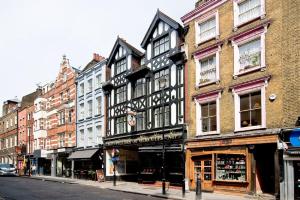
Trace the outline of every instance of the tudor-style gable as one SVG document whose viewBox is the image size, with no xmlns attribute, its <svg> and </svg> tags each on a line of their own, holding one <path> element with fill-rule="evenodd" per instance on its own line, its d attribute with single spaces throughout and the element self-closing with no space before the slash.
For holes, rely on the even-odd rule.
<svg viewBox="0 0 300 200">
<path fill-rule="evenodd" d="M 158 10 L 147 31 L 141 44 L 142 48 L 146 49 L 145 56 L 145 65 L 152 70 L 156 70 L 169 64 L 169 60 L 168 57 L 173 54 L 177 52 L 179 47 L 183 42 L 184 39 L 183 34 L 183 29 L 181 25 L 171 18 Z"/>
</svg>

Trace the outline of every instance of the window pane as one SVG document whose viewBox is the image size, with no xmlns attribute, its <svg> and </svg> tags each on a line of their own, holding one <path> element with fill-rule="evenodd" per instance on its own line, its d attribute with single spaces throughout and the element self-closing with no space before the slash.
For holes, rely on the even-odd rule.
<svg viewBox="0 0 300 200">
<path fill-rule="evenodd" d="M 216 56 L 214 55 L 213 57 L 207 58 L 200 61 L 200 83 L 202 83 L 216 80 Z"/>
<path fill-rule="evenodd" d="M 252 126 L 256 126 L 261 125 L 261 109 L 259 109 L 257 110 L 251 111 L 251 124 Z"/>
<path fill-rule="evenodd" d="M 249 110 L 250 109 L 249 106 L 250 102 L 249 104 L 249 94 L 245 95 L 240 96 L 240 109 L 241 111 L 245 110 Z"/>
<path fill-rule="evenodd" d="M 209 106 L 209 116 L 215 116 L 216 114 L 216 103 L 210 103 Z"/>
<path fill-rule="evenodd" d="M 216 131 L 217 127 L 216 121 L 216 117 L 212 117 L 208 119 L 210 119 L 210 130 L 208 131 Z"/>
<path fill-rule="evenodd" d="M 202 132 L 208 132 L 209 130 L 208 129 L 209 125 L 208 122 L 209 122 L 208 118 L 204 118 L 203 120 L 202 118 Z"/>
<path fill-rule="evenodd" d="M 242 112 L 241 113 L 241 127 L 244 127 L 251 126 L 250 121 L 250 111 L 244 111 Z"/>
<path fill-rule="evenodd" d="M 201 111 L 202 117 L 207 117 L 208 115 L 208 104 L 204 104 L 202 105 L 201 106 Z"/>
<path fill-rule="evenodd" d="M 256 92 L 256 93 L 251 94 L 251 109 L 257 109 L 261 108 L 261 94 L 260 92 Z"/>
<path fill-rule="evenodd" d="M 246 0 L 238 4 L 239 10 L 239 22 L 241 23 L 246 22 L 259 16 L 260 16 L 261 9 L 260 0 Z"/>
<path fill-rule="evenodd" d="M 261 52 L 260 39 L 256 39 L 258 40 L 254 40 L 247 43 L 239 46 L 239 53 L 240 57 L 239 60 L 241 69 L 246 69 L 250 67 L 252 67 L 259 66 L 261 63 Z"/>
</svg>

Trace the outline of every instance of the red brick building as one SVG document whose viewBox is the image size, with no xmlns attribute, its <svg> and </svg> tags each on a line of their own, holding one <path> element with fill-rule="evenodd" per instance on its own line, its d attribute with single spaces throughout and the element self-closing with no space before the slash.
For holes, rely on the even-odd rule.
<svg viewBox="0 0 300 200">
<path fill-rule="evenodd" d="M 46 107 L 47 117 L 46 123 L 47 131 L 46 148 L 50 150 L 50 154 L 47 155 L 51 157 L 51 176 L 70 176 L 71 163 L 67 159 L 68 155 L 71 150 L 76 144 L 76 136 L 75 129 L 76 115 L 75 104 L 76 92 L 75 79 L 77 74 L 77 70 L 69 65 L 69 61 L 64 55 L 61 64 L 60 69 L 53 86 L 45 95 L 47 99 L 47 103 Z"/>
</svg>

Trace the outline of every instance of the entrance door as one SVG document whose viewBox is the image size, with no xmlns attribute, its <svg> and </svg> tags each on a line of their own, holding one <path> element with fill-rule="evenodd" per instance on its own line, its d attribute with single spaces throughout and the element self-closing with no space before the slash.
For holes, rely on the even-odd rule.
<svg viewBox="0 0 300 200">
<path fill-rule="evenodd" d="M 213 190 L 212 185 L 212 158 L 211 156 L 205 157 L 198 157 L 194 159 L 194 177 L 193 182 L 196 190 L 196 186 L 197 176 L 200 176 L 202 190 L 211 191 Z"/>
</svg>

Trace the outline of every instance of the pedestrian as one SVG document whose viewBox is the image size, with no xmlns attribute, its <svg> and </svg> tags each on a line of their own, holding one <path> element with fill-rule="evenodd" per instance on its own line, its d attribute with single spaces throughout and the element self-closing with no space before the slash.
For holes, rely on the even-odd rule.
<svg viewBox="0 0 300 200">
<path fill-rule="evenodd" d="M 37 165 L 33 164 L 32 169 L 32 175 L 36 175 L 36 166 Z"/>
</svg>

